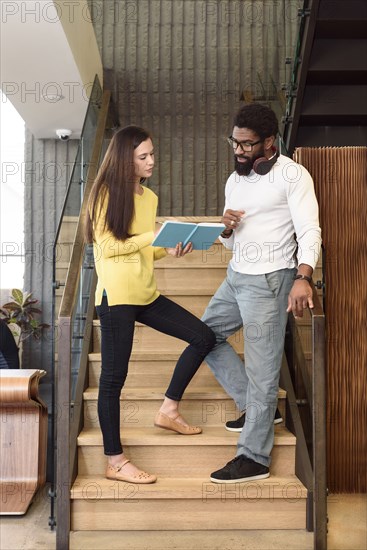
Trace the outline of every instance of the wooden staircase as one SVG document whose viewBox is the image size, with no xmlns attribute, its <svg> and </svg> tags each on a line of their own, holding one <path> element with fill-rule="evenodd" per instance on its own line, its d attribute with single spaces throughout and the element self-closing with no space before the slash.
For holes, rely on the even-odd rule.
<svg viewBox="0 0 367 550">
<path fill-rule="evenodd" d="M 98 380 L 101 364 L 99 322 L 93 321 L 93 350 L 89 356 L 89 385 L 84 393 L 84 427 L 78 438 L 78 474 L 71 490 L 71 545 L 82 532 L 98 532 L 97 538 L 109 531 L 116 532 L 123 548 L 124 532 L 147 532 L 186 531 L 236 530 L 237 533 L 251 529 L 305 529 L 307 491 L 295 474 L 295 437 L 282 424 L 275 426 L 275 441 L 269 478 L 265 480 L 227 485 L 212 484 L 208 476 L 235 456 L 238 434 L 224 430 L 224 423 L 237 417 L 238 413 L 234 404 L 217 382 L 205 362 L 200 368 L 184 395 L 181 406 L 182 413 L 190 423 L 202 426 L 204 433 L 193 436 L 183 436 L 154 427 L 153 420 L 162 400 L 177 359 L 187 344 L 137 323 L 127 382 L 121 394 L 121 434 L 123 447 L 128 457 L 142 468 L 159 476 L 156 484 L 143 486 L 111 481 L 104 478 L 106 462 L 104 455 L 97 411 Z M 167 257 L 155 263 L 159 290 L 200 317 L 210 298 L 224 278 L 230 254 L 218 243 L 208 252 L 195 252 L 181 259 Z M 243 337 L 240 331 L 231 337 L 231 343 L 240 355 L 243 351 Z M 279 409 L 285 414 L 285 392 L 279 389 Z"/>
</svg>

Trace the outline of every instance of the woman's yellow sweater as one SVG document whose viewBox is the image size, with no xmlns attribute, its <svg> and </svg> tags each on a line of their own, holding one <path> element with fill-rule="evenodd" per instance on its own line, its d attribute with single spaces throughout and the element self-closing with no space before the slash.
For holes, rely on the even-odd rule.
<svg viewBox="0 0 367 550">
<path fill-rule="evenodd" d="M 134 194 L 135 215 L 129 232 L 134 236 L 124 241 L 117 240 L 110 231 L 103 227 L 107 208 L 108 194 L 101 208 L 100 214 L 94 228 L 94 253 L 95 265 L 98 277 L 95 299 L 96 305 L 101 305 L 104 289 L 110 306 L 127 304 L 134 305 L 145 305 L 151 303 L 159 296 L 154 275 L 154 260 L 164 257 L 166 253 L 165 249 L 151 246 L 155 231 L 155 222 L 158 199 L 154 192 L 143 186 L 143 195 Z"/>
</svg>

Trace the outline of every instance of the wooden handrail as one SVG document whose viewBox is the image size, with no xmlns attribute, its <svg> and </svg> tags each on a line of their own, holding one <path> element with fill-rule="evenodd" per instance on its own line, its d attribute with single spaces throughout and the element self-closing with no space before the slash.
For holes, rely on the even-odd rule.
<svg viewBox="0 0 367 550">
<path fill-rule="evenodd" d="M 312 369 L 311 378 L 305 370 L 305 363 L 297 355 L 297 363 L 301 371 L 305 386 L 309 383 L 311 387 L 306 389 L 312 416 L 312 465 L 311 463 L 304 433 L 299 413 L 295 394 L 288 365 L 282 365 L 282 385 L 287 392 L 287 399 L 290 405 L 290 413 L 292 426 L 297 439 L 296 460 L 299 470 L 295 472 L 309 490 L 310 498 L 307 521 L 307 528 L 314 531 L 314 550 L 326 550 L 327 546 L 327 481 L 326 458 L 326 381 L 325 358 L 325 316 L 315 287 L 312 282 L 314 308 L 309 309 L 311 318 L 312 332 Z M 294 319 L 290 318 L 290 326 L 293 338 L 299 339 Z M 287 361 L 292 363 L 292 352 L 287 348 Z"/>
<path fill-rule="evenodd" d="M 59 315 L 60 318 L 66 318 L 71 317 L 75 303 L 78 285 L 78 280 L 83 257 L 84 247 L 85 242 L 84 235 L 84 230 L 90 192 L 98 171 L 100 157 L 102 148 L 110 101 L 111 92 L 104 91 L 102 101 L 91 160 L 88 168 L 87 179 L 76 232 L 68 271 L 65 284 L 65 289 L 62 298 Z"/>
<path fill-rule="evenodd" d="M 312 413 L 313 431 L 313 502 L 314 538 L 314 550 L 326 550 L 327 546 L 327 478 L 326 433 L 326 379 L 325 356 L 325 316 L 320 302 L 314 286 L 313 291 L 314 308 L 311 310 L 312 324 L 312 397 L 313 409 Z"/>
<path fill-rule="evenodd" d="M 106 90 L 103 94 L 90 163 L 88 168 L 87 179 L 79 218 L 74 240 L 69 267 L 59 313 L 59 344 L 56 392 L 57 408 L 57 462 L 56 475 L 57 479 L 56 490 L 56 525 L 57 529 L 56 538 L 56 546 L 58 550 L 67 550 L 69 546 L 70 520 L 70 491 L 73 469 L 71 465 L 70 446 L 74 449 L 74 445 L 71 441 L 70 403 L 71 387 L 72 320 L 77 297 L 85 245 L 84 232 L 84 225 L 90 192 L 97 173 L 102 150 L 109 110 L 111 93 Z M 85 368 L 81 374 L 85 376 Z M 75 430 L 72 434 L 75 438 Z"/>
</svg>

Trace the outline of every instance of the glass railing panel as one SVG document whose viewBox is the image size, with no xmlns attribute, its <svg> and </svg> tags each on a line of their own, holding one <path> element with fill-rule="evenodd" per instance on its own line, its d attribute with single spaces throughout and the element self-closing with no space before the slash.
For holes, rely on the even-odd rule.
<svg viewBox="0 0 367 550">
<path fill-rule="evenodd" d="M 54 282 L 59 281 L 61 285 L 65 283 L 67 270 L 67 266 L 70 260 L 70 254 L 84 193 L 84 187 L 91 158 L 93 145 L 96 132 L 101 101 L 102 90 L 97 76 L 92 91 L 83 127 L 76 157 L 66 195 L 55 240 L 54 249 Z M 55 313 L 58 314 L 58 308 L 55 308 Z"/>
<path fill-rule="evenodd" d="M 63 328 L 58 326 L 58 317 L 73 249 L 84 193 L 84 186 L 91 163 L 102 99 L 102 91 L 100 83 L 96 75 L 89 102 L 84 123 L 61 214 L 53 249 L 53 299 L 52 303 L 53 311 L 52 315 L 54 334 L 52 356 L 53 361 L 52 368 L 52 433 L 51 437 L 54 445 L 56 440 L 56 417 L 55 413 L 56 399 L 56 384 L 55 380 L 56 364 L 60 367 L 58 348 Z M 73 417 L 73 403 L 82 354 L 86 320 L 86 306 L 90 292 L 91 271 L 83 266 L 89 262 L 90 251 L 84 255 L 78 287 L 76 293 L 76 305 L 71 315 L 70 376 L 71 407 L 69 411 L 69 418 Z M 53 529 L 55 521 L 54 514 L 55 480 L 54 474 L 50 492 L 51 496 L 51 504 L 50 525 Z M 84 243 L 80 241 L 80 246 L 84 248 Z"/>
<path fill-rule="evenodd" d="M 82 266 L 80 272 L 77 294 L 77 298 L 75 304 L 72 317 L 72 334 L 71 367 L 71 401 L 74 401 L 81 358 L 83 350 L 85 333 L 87 320 L 87 314 L 93 279 L 94 262 L 93 259 L 93 249 L 91 245 L 85 245 Z"/>
</svg>

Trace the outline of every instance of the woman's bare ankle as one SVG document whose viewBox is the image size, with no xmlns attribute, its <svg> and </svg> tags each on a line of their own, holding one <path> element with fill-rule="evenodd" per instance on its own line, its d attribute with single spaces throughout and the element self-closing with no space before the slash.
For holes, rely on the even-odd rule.
<svg viewBox="0 0 367 550">
<path fill-rule="evenodd" d="M 177 416 L 179 413 L 178 408 L 179 402 L 166 397 L 165 398 L 160 408 L 160 412 L 161 412 L 172 418 L 173 417 Z"/>
<path fill-rule="evenodd" d="M 126 456 L 122 453 L 123 454 L 115 455 L 110 455 L 108 458 L 108 464 L 112 466 L 116 466 L 121 464 L 127 460 Z"/>
</svg>

